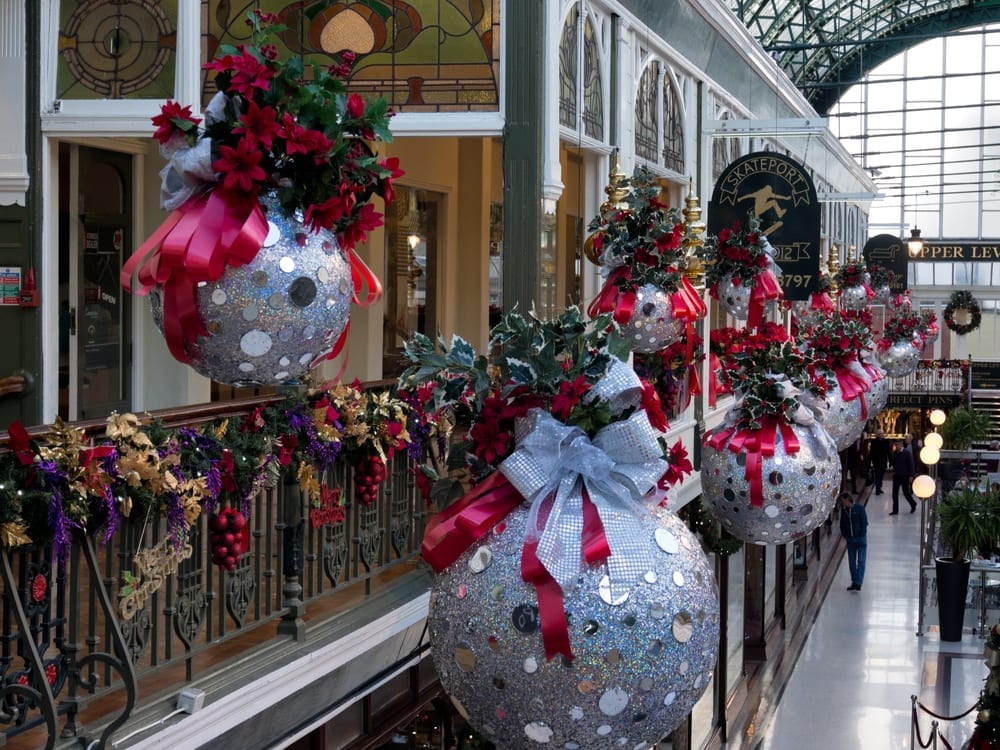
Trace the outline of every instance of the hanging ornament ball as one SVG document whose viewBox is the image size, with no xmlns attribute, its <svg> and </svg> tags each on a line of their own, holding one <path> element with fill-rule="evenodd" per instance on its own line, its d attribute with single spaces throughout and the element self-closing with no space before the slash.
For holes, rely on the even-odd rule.
<svg viewBox="0 0 1000 750">
<path fill-rule="evenodd" d="M 874 288 L 875 296 L 872 302 L 883 305 L 888 305 L 892 295 L 891 289 L 888 285 L 885 285 Z"/>
<path fill-rule="evenodd" d="M 806 328 L 810 328 L 815 326 L 822 322 L 828 314 L 826 311 L 820 308 L 812 308 L 812 300 L 796 300 L 791 302 L 791 308 L 794 318 L 798 325 Z"/>
<path fill-rule="evenodd" d="M 817 411 L 817 417 L 835 444 L 837 451 L 843 451 L 861 436 L 867 420 L 862 416 L 862 403 L 867 410 L 867 403 L 863 400 L 865 394 L 861 394 L 851 400 L 845 400 L 839 383 L 832 376 L 829 380 L 825 397 L 825 407 Z"/>
<path fill-rule="evenodd" d="M 434 580 L 428 620 L 433 659 L 443 686 L 461 713 L 484 738 L 507 750 L 545 747 L 645 750 L 678 727 L 708 686 L 716 659 L 719 635 L 719 611 L 712 569 L 695 536 L 672 512 L 654 506 L 638 509 L 647 550 L 643 573 L 620 590 L 611 588 L 605 565 L 592 565 L 583 571 L 574 590 L 563 593 L 573 660 L 559 656 L 547 661 L 542 643 L 536 590 L 521 579 L 521 555 L 529 508 L 516 509 Z"/>
<path fill-rule="evenodd" d="M 904 340 L 894 342 L 887 348 L 878 350 L 877 358 L 889 377 L 902 377 L 910 374 L 916 370 L 919 360 L 922 347 L 916 345 L 913 341 Z"/>
<path fill-rule="evenodd" d="M 702 471 L 703 495 L 710 511 L 729 533 L 744 541 L 759 544 L 784 544 L 804 536 L 825 521 L 833 507 L 841 484 L 841 466 L 836 447 L 824 428 L 815 422 L 811 426 L 791 425 L 800 446 L 796 453 L 786 453 L 784 440 L 779 429 L 773 456 L 761 456 L 762 503 L 758 505 L 752 504 L 750 483 L 746 477 L 747 454 L 745 450 L 735 453 L 725 444 L 718 451 L 706 442 L 704 446 Z"/>
<path fill-rule="evenodd" d="M 584 244 L 584 252 L 585 256 L 588 260 L 596 265 L 602 265 L 602 258 L 603 250 L 599 248 L 597 242 L 600 233 L 592 233 L 586 238 Z"/>
<path fill-rule="evenodd" d="M 623 327 L 623 332 L 627 337 L 631 350 L 642 353 L 652 353 L 660 351 L 675 341 L 683 334 L 685 326 L 684 320 L 674 317 L 672 303 L 669 294 L 654 285 L 648 284 L 640 287 L 636 290 L 635 306 L 631 317 Z"/>
<path fill-rule="evenodd" d="M 871 418 L 878 414 L 886 405 L 888 401 L 889 391 L 889 381 L 885 372 L 880 368 L 879 373 L 879 377 L 872 377 L 872 388 L 863 395 L 866 400 L 868 416 Z"/>
<path fill-rule="evenodd" d="M 717 291 L 720 304 L 727 313 L 737 320 L 744 320 L 748 319 L 752 288 L 751 282 L 741 281 L 738 285 L 734 285 L 732 274 L 727 274 L 718 281 Z"/>
<path fill-rule="evenodd" d="M 200 373 L 218 382 L 233 385 L 273 385 L 298 380 L 332 350 L 348 322 L 353 292 L 352 274 L 349 260 L 331 232 L 312 233 L 302 222 L 299 214 L 287 218 L 281 210 L 275 194 L 269 193 L 259 199 L 268 219 L 268 234 L 255 258 L 243 267 L 228 267 L 220 279 L 196 288 L 197 311 L 209 334 L 198 339 L 191 366 Z M 153 320 L 162 333 L 163 326 L 162 302 L 159 287 L 150 292 Z"/>
<path fill-rule="evenodd" d="M 867 290 L 864 285 L 841 287 L 839 299 L 841 308 L 846 310 L 857 311 L 862 311 L 868 309 L 871 300 L 868 296 Z"/>
</svg>

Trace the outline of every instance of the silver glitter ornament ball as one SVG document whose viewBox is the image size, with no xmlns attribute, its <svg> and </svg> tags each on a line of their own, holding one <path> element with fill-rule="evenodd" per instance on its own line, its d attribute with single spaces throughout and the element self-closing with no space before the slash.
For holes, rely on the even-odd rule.
<svg viewBox="0 0 1000 750">
<path fill-rule="evenodd" d="M 825 408 L 817 411 L 817 417 L 835 444 L 837 451 L 845 450 L 861 436 L 867 420 L 862 417 L 862 403 L 867 410 L 867 404 L 864 400 L 865 393 L 851 400 L 845 400 L 839 383 L 831 373 L 825 397 Z M 875 415 L 871 412 L 866 412 L 870 417 Z"/>
<path fill-rule="evenodd" d="M 473 727 L 486 739 L 505 750 L 552 748 L 647 750 L 679 725 L 709 685 L 717 656 L 719 633 L 718 596 L 712 569 L 695 536 L 673 513 L 657 507 L 637 507 L 647 544 L 647 572 L 613 596 L 604 564 L 584 568 L 574 590 L 563 593 L 573 660 L 546 660 L 541 634 L 536 590 L 521 580 L 521 555 L 528 509 L 522 505 L 435 579 L 428 618 L 433 658 L 444 689 Z"/>
<path fill-rule="evenodd" d="M 238 268 L 228 267 L 220 279 L 197 288 L 197 310 L 210 335 L 198 338 L 191 366 L 198 372 L 219 382 L 234 385 L 273 385 L 298 380 L 330 352 L 348 323 L 353 290 L 350 262 L 332 232 L 311 233 L 298 215 L 286 218 L 273 193 L 259 199 L 268 219 L 268 234 L 260 251 L 251 262 Z M 154 321 L 162 333 L 162 291 L 157 287 L 149 293 Z"/>
<path fill-rule="evenodd" d="M 888 305 L 892 295 L 892 291 L 888 285 L 874 288 L 875 296 L 872 301 L 877 304 Z"/>
<path fill-rule="evenodd" d="M 703 496 L 712 515 L 722 523 L 724 529 L 743 541 L 759 544 L 783 544 L 804 536 L 825 521 L 834 506 L 841 482 L 841 466 L 837 449 L 823 427 L 816 423 L 808 427 L 793 425 L 793 430 L 800 444 L 799 452 L 786 454 L 784 439 L 778 431 L 774 456 L 762 458 L 763 501 L 761 507 L 751 504 L 749 484 L 745 476 L 746 452 L 733 453 L 726 444 L 719 451 L 705 443 L 702 470 Z"/>
<path fill-rule="evenodd" d="M 841 309 L 856 311 L 862 311 L 868 309 L 872 299 L 868 297 L 866 288 L 861 285 L 840 288 L 839 300 Z"/>
<path fill-rule="evenodd" d="M 920 357 L 921 349 L 911 341 L 906 340 L 895 342 L 885 349 L 878 348 L 877 356 L 880 363 L 890 377 L 902 377 L 910 374 L 916 370 Z"/>
<path fill-rule="evenodd" d="M 792 313 L 798 325 L 808 328 L 814 327 L 823 321 L 829 314 L 826 310 L 812 308 L 812 300 L 796 300 L 791 302 L 791 307 Z"/>
<path fill-rule="evenodd" d="M 684 320 L 674 317 L 672 302 L 668 293 L 653 285 L 649 284 L 637 288 L 635 306 L 632 316 L 622 329 L 629 342 L 630 349 L 642 353 L 652 353 L 660 351 L 675 341 L 683 334 L 685 326 Z"/>
<path fill-rule="evenodd" d="M 727 274 L 719 280 L 717 288 L 718 299 L 723 309 L 736 320 L 747 320 L 752 291 L 752 283 L 743 281 L 738 285 L 734 285 L 732 274 Z"/>
<path fill-rule="evenodd" d="M 874 418 L 886 405 L 888 401 L 889 391 L 889 381 L 887 376 L 884 371 L 880 371 L 880 376 L 873 379 L 871 390 L 864 394 L 867 406 L 867 411 L 869 418 Z"/>
</svg>

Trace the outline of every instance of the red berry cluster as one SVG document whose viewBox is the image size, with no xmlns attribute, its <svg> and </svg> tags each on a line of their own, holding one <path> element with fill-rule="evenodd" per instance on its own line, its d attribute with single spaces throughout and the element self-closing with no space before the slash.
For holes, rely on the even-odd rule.
<svg viewBox="0 0 1000 750">
<path fill-rule="evenodd" d="M 377 500 L 380 483 L 386 478 L 386 467 L 384 461 L 377 455 L 369 455 L 361 458 L 354 466 L 354 499 L 361 505 L 370 506 Z"/>
<path fill-rule="evenodd" d="M 212 559 L 213 563 L 229 572 L 234 571 L 239 558 L 248 548 L 248 528 L 245 516 L 234 508 L 226 508 L 218 514 L 213 514 L 208 521 Z"/>
</svg>

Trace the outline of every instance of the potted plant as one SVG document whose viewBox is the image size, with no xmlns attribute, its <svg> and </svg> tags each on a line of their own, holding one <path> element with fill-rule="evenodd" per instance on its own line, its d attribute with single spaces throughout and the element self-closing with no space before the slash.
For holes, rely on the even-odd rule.
<svg viewBox="0 0 1000 750">
<path fill-rule="evenodd" d="M 961 641 L 970 566 L 969 552 L 994 544 L 996 499 L 973 488 L 965 488 L 950 493 L 936 509 L 938 517 L 940 538 L 951 550 L 951 556 L 936 557 L 935 563 L 937 582 L 939 617 L 942 641 Z"/>
<path fill-rule="evenodd" d="M 967 450 L 973 442 L 979 442 L 987 439 L 990 431 L 991 421 L 989 414 L 971 407 L 961 407 L 949 411 L 946 422 L 939 428 L 946 449 Z"/>
</svg>

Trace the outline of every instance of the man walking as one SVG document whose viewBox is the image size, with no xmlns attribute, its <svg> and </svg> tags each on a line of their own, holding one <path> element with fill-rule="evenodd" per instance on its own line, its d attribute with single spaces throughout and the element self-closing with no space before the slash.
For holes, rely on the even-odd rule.
<svg viewBox="0 0 1000 750">
<path fill-rule="evenodd" d="M 911 508 L 910 513 L 914 512 L 917 506 L 912 494 L 911 482 L 915 472 L 915 463 L 911 450 L 900 441 L 896 441 L 891 459 L 893 471 L 892 508 L 890 515 L 898 515 L 899 492 L 901 488 L 904 495 Z"/>
<path fill-rule="evenodd" d="M 889 464 L 890 448 L 888 441 L 886 440 L 884 430 L 878 429 L 874 437 L 870 441 L 868 453 L 868 459 L 872 468 L 875 488 L 874 495 L 883 495 L 883 481 L 885 472 Z"/>
<path fill-rule="evenodd" d="M 863 505 L 854 503 L 851 493 L 844 492 L 840 496 L 841 505 L 840 528 L 842 535 L 846 539 L 848 561 L 851 578 L 851 583 L 847 591 L 861 591 L 865 570 L 866 557 L 868 520 L 866 511 Z"/>
</svg>

